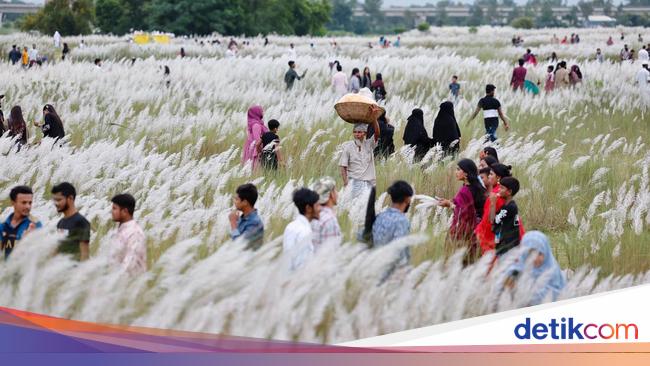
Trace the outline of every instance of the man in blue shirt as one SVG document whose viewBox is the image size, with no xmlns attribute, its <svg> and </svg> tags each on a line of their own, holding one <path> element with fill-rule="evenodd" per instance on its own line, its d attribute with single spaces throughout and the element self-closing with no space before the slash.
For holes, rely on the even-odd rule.
<svg viewBox="0 0 650 366">
<path fill-rule="evenodd" d="M 377 247 L 387 245 L 394 240 L 409 235 L 410 231 L 410 223 L 406 215 L 410 206 L 414 192 L 411 186 L 405 181 L 396 181 L 389 187 L 387 191 L 391 198 L 392 205 L 377 216 L 373 224 L 372 229 L 373 246 Z M 400 253 L 399 259 L 392 264 L 388 270 L 382 277 L 380 283 L 383 283 L 394 271 L 398 266 L 407 264 L 410 260 L 410 251 L 408 247 L 403 249 Z"/>
<path fill-rule="evenodd" d="M 234 204 L 236 209 L 229 214 L 229 218 L 231 226 L 231 238 L 234 240 L 242 236 L 247 243 L 246 249 L 258 250 L 263 241 L 264 227 L 262 222 L 254 206 L 258 197 L 258 193 L 254 184 L 245 184 L 238 187 L 234 199 Z"/>
<path fill-rule="evenodd" d="M 37 228 L 41 228 L 42 224 L 35 218 L 30 215 L 32 205 L 33 193 L 30 187 L 24 186 L 16 186 L 10 190 L 10 197 L 14 211 L 1 225 L 1 238 L 2 246 L 6 260 L 15 247 L 25 234 Z"/>
<path fill-rule="evenodd" d="M 410 223 L 405 213 L 408 211 L 413 194 L 413 189 L 407 182 L 401 181 L 397 181 L 389 187 L 387 191 L 391 198 L 392 205 L 377 216 L 372 228 L 374 246 L 383 246 L 398 238 L 408 235 L 410 232 Z"/>
</svg>

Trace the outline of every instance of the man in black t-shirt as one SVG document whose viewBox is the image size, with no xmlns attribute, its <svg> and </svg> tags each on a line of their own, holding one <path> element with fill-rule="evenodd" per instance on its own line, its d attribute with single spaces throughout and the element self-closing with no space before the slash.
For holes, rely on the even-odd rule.
<svg viewBox="0 0 650 366">
<path fill-rule="evenodd" d="M 258 150 L 261 154 L 261 164 L 264 168 L 272 170 L 277 170 L 278 166 L 278 163 L 282 164 L 280 153 L 280 139 L 277 134 L 280 124 L 277 120 L 273 119 L 268 122 L 269 132 L 264 133 L 261 137 L 260 141 L 258 144 Z"/>
<path fill-rule="evenodd" d="M 488 84 L 486 87 L 486 96 L 479 100 L 477 107 L 467 122 L 473 120 L 480 111 L 483 110 L 484 119 L 486 134 L 489 141 L 493 142 L 497 139 L 496 132 L 499 122 L 499 116 L 503 121 L 506 132 L 509 128 L 509 122 L 502 111 L 500 102 L 494 97 L 496 88 L 493 84 Z"/>
<path fill-rule="evenodd" d="M 76 192 L 75 188 L 70 183 L 64 182 L 53 187 L 51 191 L 56 208 L 59 213 L 63 213 L 64 217 L 58 222 L 57 229 L 66 233 L 67 237 L 61 241 L 58 249 L 58 253 L 72 254 L 75 259 L 82 261 L 88 259 L 89 255 L 90 224 L 77 210 L 75 206 Z"/>
<path fill-rule="evenodd" d="M 491 205 L 490 217 L 493 224 L 493 231 L 495 234 L 495 251 L 497 256 L 501 256 L 511 249 L 520 244 L 520 222 L 518 212 L 518 208 L 513 198 L 519 190 L 519 184 L 518 180 L 512 177 L 505 177 L 500 180 L 500 187 L 499 196 L 506 201 L 497 214 L 495 211 L 495 206 Z"/>
</svg>

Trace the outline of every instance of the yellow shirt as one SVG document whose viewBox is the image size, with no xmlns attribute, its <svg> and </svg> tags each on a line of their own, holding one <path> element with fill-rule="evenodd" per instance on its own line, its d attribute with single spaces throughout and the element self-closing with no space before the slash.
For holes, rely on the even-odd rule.
<svg viewBox="0 0 650 366">
<path fill-rule="evenodd" d="M 27 51 L 23 51 L 22 56 L 22 63 L 23 65 L 27 65 L 29 60 L 28 52 Z"/>
</svg>

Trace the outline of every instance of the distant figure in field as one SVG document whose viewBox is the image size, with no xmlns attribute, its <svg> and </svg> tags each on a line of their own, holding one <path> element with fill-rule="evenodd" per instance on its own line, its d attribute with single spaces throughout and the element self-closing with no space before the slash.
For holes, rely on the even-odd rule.
<svg viewBox="0 0 650 366">
<path fill-rule="evenodd" d="M 413 162 L 416 163 L 421 161 L 430 149 L 431 145 L 431 140 L 429 137 L 424 125 L 424 114 L 421 109 L 415 108 L 412 112 L 411 116 L 408 117 L 403 136 L 404 145 L 409 147 L 414 150 Z"/>
<path fill-rule="evenodd" d="M 277 135 L 280 125 L 279 121 L 272 119 L 268 123 L 268 132 L 262 134 L 257 146 L 258 152 L 261 156 L 261 163 L 262 167 L 268 170 L 274 171 L 278 169 L 278 165 L 284 166 L 284 162 L 282 158 L 281 152 L 280 139 L 278 135 Z"/>
<path fill-rule="evenodd" d="M 555 81 L 554 66 L 550 64 L 547 68 L 547 72 L 544 89 L 547 93 L 551 92 L 554 88 Z"/>
<path fill-rule="evenodd" d="M 648 66 L 648 62 L 647 62 L 643 64 L 641 69 L 637 72 L 635 77 L 636 81 L 635 82 L 639 87 L 642 92 L 646 92 L 650 90 L 650 70 Z"/>
<path fill-rule="evenodd" d="M 17 151 L 19 151 L 23 146 L 27 144 L 28 138 L 28 132 L 26 123 L 23 116 L 22 110 L 20 106 L 15 106 L 10 110 L 10 115 L 7 121 L 7 125 L 9 132 L 9 137 L 18 139 L 16 141 Z"/>
<path fill-rule="evenodd" d="M 375 100 L 378 102 L 382 100 L 385 100 L 387 94 L 383 80 L 383 77 L 381 73 L 377 73 L 376 76 L 376 80 L 371 84 L 371 88 L 370 88 L 373 93 Z"/>
<path fill-rule="evenodd" d="M 480 111 L 483 110 L 485 129 L 489 141 L 494 142 L 497 138 L 496 132 L 498 128 L 499 118 L 504 122 L 505 131 L 508 131 L 509 127 L 509 122 L 503 113 L 501 107 L 501 103 L 494 97 L 496 88 L 493 84 L 488 84 L 486 87 L 486 96 L 479 100 L 477 107 L 469 119 L 469 121 L 473 120 Z"/>
<path fill-rule="evenodd" d="M 347 76 L 342 70 L 342 66 L 339 64 L 337 64 L 336 67 L 337 72 L 333 75 L 332 80 L 332 85 L 336 94 L 339 98 L 346 94 L 348 90 L 348 81 Z"/>
<path fill-rule="evenodd" d="M 574 65 L 571 67 L 570 78 L 571 85 L 575 85 L 574 86 L 582 81 L 582 77 L 583 77 L 580 69 L 578 65 Z"/>
<path fill-rule="evenodd" d="M 458 76 L 453 74 L 451 82 L 449 85 L 449 88 L 451 96 L 452 101 L 455 105 L 456 104 L 460 95 L 460 90 L 461 86 L 458 82 Z"/>
<path fill-rule="evenodd" d="M 358 68 L 353 68 L 352 72 L 348 86 L 348 91 L 351 93 L 358 93 L 361 88 L 361 82 L 359 70 Z"/>
<path fill-rule="evenodd" d="M 284 80 L 286 84 L 286 89 L 290 91 L 293 87 L 295 80 L 300 80 L 305 77 L 307 70 L 304 71 L 302 75 L 297 75 L 299 74 L 295 70 L 297 66 L 295 62 L 293 61 L 289 61 L 288 64 L 289 68 L 287 72 L 285 73 Z"/>
<path fill-rule="evenodd" d="M 14 65 L 19 62 L 21 58 L 21 54 L 16 45 L 12 45 L 12 49 L 9 53 L 9 59 L 12 63 L 12 65 Z"/>
<path fill-rule="evenodd" d="M 94 61 L 95 68 L 98 70 L 101 70 L 102 66 L 102 62 L 100 58 L 96 58 Z"/>
<path fill-rule="evenodd" d="M 596 53 L 596 61 L 600 63 L 603 63 L 604 61 L 604 56 L 600 48 L 597 48 Z"/>
<path fill-rule="evenodd" d="M 372 81 L 371 74 L 369 69 L 370 68 L 366 66 L 363 71 L 362 79 L 361 84 L 361 88 L 366 88 L 371 89 L 372 85 Z"/>
<path fill-rule="evenodd" d="M 54 47 L 58 49 L 61 45 L 61 35 L 58 31 L 55 31 L 54 36 L 53 34 Z"/>
<path fill-rule="evenodd" d="M 514 68 L 511 79 L 511 85 L 514 90 L 523 90 L 523 88 L 526 76 L 527 70 L 524 66 L 524 59 L 518 59 L 518 65 L 520 66 Z"/>
<path fill-rule="evenodd" d="M 439 145 L 445 155 L 455 154 L 459 151 L 460 147 L 461 132 L 455 117 L 453 103 L 447 101 L 440 104 L 439 110 L 434 122 L 432 133 L 432 146 Z"/>
<path fill-rule="evenodd" d="M 62 58 L 62 60 L 66 60 L 65 59 L 70 52 L 70 49 L 67 43 L 63 43 Z"/>
<path fill-rule="evenodd" d="M 263 116 L 263 110 L 261 106 L 256 105 L 249 108 L 247 117 L 248 121 L 247 130 L 247 137 L 243 149 L 242 164 L 251 161 L 254 169 L 259 165 L 260 159 L 260 155 L 257 148 L 257 145 L 264 133 L 268 132 L 268 128 L 264 125 Z"/>
<path fill-rule="evenodd" d="M 565 88 L 571 85 L 570 78 L 570 74 L 568 70 L 567 71 L 566 61 L 561 61 L 557 66 L 555 72 L 555 79 L 554 88 Z"/>
<path fill-rule="evenodd" d="M 61 139 L 65 137 L 65 133 L 62 120 L 61 119 L 54 108 L 51 104 L 46 104 L 43 108 L 43 120 L 44 122 L 40 124 L 34 121 L 34 126 L 41 128 L 43 133 L 44 137 L 49 138 L 55 139 L 55 143 Z"/>
<path fill-rule="evenodd" d="M 609 46 L 610 46 L 614 44 L 612 37 L 610 36 L 607 41 L 606 43 L 608 47 Z"/>
</svg>

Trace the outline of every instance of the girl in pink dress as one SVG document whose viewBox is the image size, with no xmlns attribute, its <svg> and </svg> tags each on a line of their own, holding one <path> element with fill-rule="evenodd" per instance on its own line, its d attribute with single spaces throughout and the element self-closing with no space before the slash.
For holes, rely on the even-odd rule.
<svg viewBox="0 0 650 366">
<path fill-rule="evenodd" d="M 554 88 L 555 80 L 554 67 L 550 64 L 547 69 L 547 73 L 545 85 L 545 90 L 547 93 L 552 91 Z"/>
<path fill-rule="evenodd" d="M 249 108 L 248 115 L 247 138 L 243 148 L 242 164 L 252 160 L 253 168 L 254 168 L 258 165 L 260 157 L 256 148 L 258 142 L 263 134 L 269 130 L 264 124 L 263 119 L 263 110 L 261 106 L 256 105 Z"/>
</svg>

